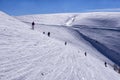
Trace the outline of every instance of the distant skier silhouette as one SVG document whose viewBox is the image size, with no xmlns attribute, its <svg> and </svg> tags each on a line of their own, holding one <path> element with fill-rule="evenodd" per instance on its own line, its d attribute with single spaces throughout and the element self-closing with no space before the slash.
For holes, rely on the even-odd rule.
<svg viewBox="0 0 120 80">
<path fill-rule="evenodd" d="M 45 34 L 45 32 L 42 33 Z"/>
<path fill-rule="evenodd" d="M 48 32 L 48 37 L 50 37 L 50 32 Z"/>
<path fill-rule="evenodd" d="M 84 55 L 87 56 L 87 53 L 85 51 Z"/>
<path fill-rule="evenodd" d="M 41 73 L 42 76 L 45 76 L 43 75 L 45 74 Z"/>
<path fill-rule="evenodd" d="M 107 62 L 103 63 L 105 64 L 105 67 L 107 67 Z"/>
<path fill-rule="evenodd" d="M 67 42 L 65 40 L 65 45 L 67 45 Z"/>
<path fill-rule="evenodd" d="M 32 30 L 34 30 L 34 26 L 35 24 L 33 20 L 32 25 Z"/>
</svg>

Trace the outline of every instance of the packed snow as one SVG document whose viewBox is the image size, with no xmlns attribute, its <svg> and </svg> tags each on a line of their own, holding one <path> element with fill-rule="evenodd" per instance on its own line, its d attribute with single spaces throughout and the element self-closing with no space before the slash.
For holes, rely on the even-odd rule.
<svg viewBox="0 0 120 80">
<path fill-rule="evenodd" d="M 120 66 L 120 51 L 119 53 L 120 47 L 120 29 L 120 13 L 118 12 L 93 12 L 89 13 L 78 13 L 60 14 L 49 14 L 49 17 L 47 16 L 48 19 L 46 21 L 46 18 L 42 18 L 46 16 L 46 14 L 40 15 L 33 15 L 23 16 L 19 16 L 16 18 L 26 23 L 27 20 L 29 22 L 35 21 L 37 25 L 34 27 L 36 27 L 38 31 L 38 27 L 40 32 L 42 29 L 43 31 L 45 30 L 43 29 L 48 30 L 49 26 L 52 26 L 53 29 L 53 26 L 57 29 L 53 30 L 52 31 L 52 32 L 56 31 L 60 31 L 55 27 L 57 26 L 61 28 L 62 27 L 68 27 L 72 29 L 71 33 L 75 32 L 75 31 L 79 34 L 83 34 L 82 35 L 87 37 L 91 39 L 90 41 L 86 40 L 89 42 L 99 51 L 104 55 L 113 61 L 118 65 Z M 74 40 L 68 39 L 72 42 L 74 42 Z M 40 23 L 44 22 L 44 25 Z M 27 24 L 31 25 L 31 23 L 27 23 Z M 48 22 L 50 22 L 49 25 L 48 24 Z M 54 25 L 52 24 L 50 23 L 54 23 Z M 46 26 L 48 26 L 47 29 L 46 28 Z M 63 22 L 60 21 L 64 20 L 63 21 Z M 61 32 L 60 35 L 62 34 Z M 64 32 L 63 35 L 64 37 Z M 78 40 L 77 43 L 78 45 Z M 76 36 L 76 34 L 74 35 Z M 54 37 L 56 37 L 55 35 Z M 94 39 L 94 43 L 93 41 Z M 55 15 L 57 16 L 54 16 Z M 56 18 L 57 17 L 59 18 Z M 50 20 L 52 21 L 49 21 Z M 78 37 L 79 35 L 77 36 Z M 96 43 L 97 42 L 99 43 Z"/>
<path fill-rule="evenodd" d="M 120 74 L 114 71 L 112 65 L 115 63 L 105 56 L 91 44 L 81 32 L 80 34 L 78 29 L 80 29 L 72 25 L 75 21 L 77 16 L 74 16 L 77 14 L 54 14 L 50 15 L 48 14 L 44 15 L 40 15 L 34 16 L 34 15 L 15 17 L 15 18 L 6 14 L 2 12 L 0 12 L 0 80 L 120 80 Z M 35 26 L 35 30 L 31 30 L 31 22 L 35 20 L 36 25 Z M 51 33 L 49 38 L 47 35 L 49 31 Z M 108 63 L 106 68 L 104 62 Z M 87 37 L 91 35 L 86 34 Z M 82 32 L 84 32 L 85 28 Z M 65 42 L 67 42 L 66 46 Z M 42 33 L 45 32 L 45 34 Z"/>
</svg>

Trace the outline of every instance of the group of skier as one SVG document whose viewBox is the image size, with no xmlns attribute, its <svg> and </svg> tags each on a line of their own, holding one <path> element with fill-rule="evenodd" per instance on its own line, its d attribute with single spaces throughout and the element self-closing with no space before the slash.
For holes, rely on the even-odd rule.
<svg viewBox="0 0 120 80">
<path fill-rule="evenodd" d="M 35 28 L 35 22 L 33 20 L 32 25 L 32 30 L 36 29 Z M 47 33 L 48 37 L 50 37 L 50 32 Z M 67 45 L 67 42 L 65 40 L 65 45 Z M 42 33 L 45 34 L 45 32 Z"/>
<path fill-rule="evenodd" d="M 32 30 L 36 29 L 35 28 L 35 22 L 33 20 L 32 25 Z M 48 37 L 50 37 L 50 32 L 47 33 Z M 45 32 L 42 33 L 45 34 Z"/>
<path fill-rule="evenodd" d="M 120 73 L 120 68 L 117 67 L 119 66 L 113 66 L 115 71 L 118 71 L 116 72 Z M 34 20 L 32 23 L 32 30 L 34 30 L 35 24 Z M 104 62 L 105 67 L 107 67 L 107 62 Z M 50 32 L 47 33 L 48 37 L 50 37 Z M 87 53 L 85 51 L 84 55 L 87 56 Z M 67 42 L 65 40 L 65 45 L 67 45 Z M 42 33 L 45 34 L 45 32 Z"/>
</svg>

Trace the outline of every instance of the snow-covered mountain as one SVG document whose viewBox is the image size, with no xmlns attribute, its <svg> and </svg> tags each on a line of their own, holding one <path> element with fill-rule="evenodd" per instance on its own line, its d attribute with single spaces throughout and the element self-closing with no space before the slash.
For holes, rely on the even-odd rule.
<svg viewBox="0 0 120 80">
<path fill-rule="evenodd" d="M 101 33 L 98 33 L 96 29 L 94 30 L 95 26 L 84 25 L 79 23 L 79 21 L 77 25 L 77 18 L 82 14 L 54 14 L 48 15 L 50 14 L 42 15 L 33 15 L 25 16 L 13 17 L 6 14 L 2 12 L 0 12 L 0 80 L 120 80 L 120 74 L 114 71 L 112 66 L 114 63 L 119 64 L 119 62 L 117 61 L 120 57 L 115 55 L 118 53 L 117 55 L 119 55 L 119 53 L 116 48 L 112 46 L 108 47 L 108 44 L 112 44 L 112 45 L 119 46 L 119 42 L 114 44 L 112 41 L 107 43 L 106 44 L 104 40 L 101 39 L 105 39 L 112 40 L 111 37 L 114 38 L 114 36 L 119 39 L 119 31 L 114 31 L 111 30 L 107 32 L 104 30 L 99 31 L 99 29 L 97 30 Z M 36 25 L 35 26 L 35 30 L 31 29 L 31 21 L 35 21 Z M 109 58 L 107 52 L 111 52 L 109 50 L 110 48 L 111 48 L 117 53 L 109 53 L 110 57 Z M 47 35 L 49 31 L 51 33 L 49 38 Z M 114 35 L 110 35 L 108 38 L 105 36 L 110 34 L 116 34 Z M 103 51 L 100 49 L 104 49 L 105 46 L 106 51 L 101 52 Z M 107 67 L 105 67 L 105 62 L 107 62 Z M 115 26 L 117 27 L 117 30 L 118 30 L 119 26 Z M 65 42 L 67 42 L 67 45 L 65 45 Z M 97 26 L 96 28 L 101 28 Z M 99 36 L 101 38 L 96 38 Z M 42 33 L 45 32 L 45 34 Z M 116 59 L 113 58 L 116 57 Z M 85 54 L 86 51 L 86 56 Z"/>
<path fill-rule="evenodd" d="M 104 55 L 109 58 L 117 64 L 120 65 L 120 51 L 119 53 L 120 47 L 120 15 L 119 17 L 120 13 L 118 12 L 93 12 L 91 13 L 75 13 L 69 14 L 51 14 L 35 15 L 19 16 L 16 18 L 30 25 L 32 21 L 35 21 L 37 25 L 35 26 L 37 30 L 42 31 L 50 30 L 48 30 L 48 29 L 50 25 L 53 30 L 52 31 L 53 33 L 60 32 L 59 36 L 60 35 L 62 34 L 61 31 L 56 28 L 57 25 L 60 29 L 62 26 L 62 28 L 66 27 L 70 29 L 72 29 L 71 33 L 76 32 L 78 33 L 77 38 L 79 35 L 83 35 L 81 36 L 90 43 L 99 51 Z M 72 41 L 70 42 L 74 42 L 74 40 L 69 39 L 67 39 Z M 63 33 L 63 34 L 65 40 L 64 31 Z M 56 37 L 58 38 L 58 36 L 53 36 Z M 77 34 L 73 35 L 76 36 L 76 35 Z M 78 45 L 78 40 L 77 43 Z M 46 27 L 47 25 L 48 27 Z"/>
</svg>

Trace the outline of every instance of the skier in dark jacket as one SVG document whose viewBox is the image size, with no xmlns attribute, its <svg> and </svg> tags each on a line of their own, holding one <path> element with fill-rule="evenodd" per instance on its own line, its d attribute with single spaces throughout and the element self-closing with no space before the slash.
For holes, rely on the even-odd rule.
<svg viewBox="0 0 120 80">
<path fill-rule="evenodd" d="M 45 34 L 45 32 L 42 33 Z"/>
<path fill-rule="evenodd" d="M 107 62 L 103 63 L 105 64 L 105 67 L 107 67 Z"/>
<path fill-rule="evenodd" d="M 67 45 L 67 42 L 65 40 L 65 45 Z"/>
<path fill-rule="evenodd" d="M 33 20 L 32 25 L 32 30 L 34 30 L 34 26 L 35 24 Z"/>
<path fill-rule="evenodd" d="M 87 55 L 86 51 L 85 53 L 84 53 L 86 57 Z"/>
<path fill-rule="evenodd" d="M 48 37 L 50 37 L 50 32 L 48 32 Z"/>
</svg>

